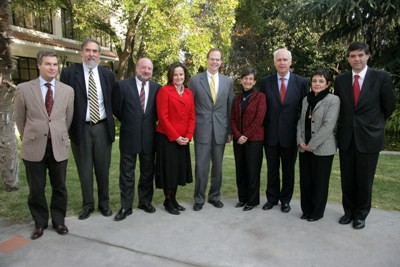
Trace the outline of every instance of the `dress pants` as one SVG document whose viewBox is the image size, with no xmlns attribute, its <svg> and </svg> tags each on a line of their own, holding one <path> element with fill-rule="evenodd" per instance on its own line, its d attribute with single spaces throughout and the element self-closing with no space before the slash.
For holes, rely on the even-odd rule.
<svg viewBox="0 0 400 267">
<path fill-rule="evenodd" d="M 328 197 L 329 183 L 334 155 L 322 156 L 315 155 L 310 152 L 299 152 L 300 183 L 301 203 L 301 208 L 304 215 L 314 219 L 319 219 L 323 217 Z"/>
<path fill-rule="evenodd" d="M 120 156 L 120 176 L 119 181 L 121 204 L 121 208 L 126 209 L 132 208 L 134 198 L 135 188 L 135 179 L 136 159 L 139 154 L 140 170 L 140 175 L 138 184 L 138 188 L 139 204 L 151 204 L 153 196 L 154 190 L 154 184 L 155 158 L 154 154 L 146 154 L 142 153 L 136 154 L 122 153 L 121 151 Z"/>
<path fill-rule="evenodd" d="M 233 144 L 235 160 L 236 172 L 236 182 L 238 190 L 238 194 L 239 202 L 245 203 L 250 206 L 257 206 L 260 202 L 259 189 L 260 191 L 260 173 L 262 165 L 263 155 L 263 141 L 248 141 L 242 145 L 235 143 Z"/>
<path fill-rule="evenodd" d="M 205 200 L 205 193 L 208 181 L 209 172 L 210 168 L 210 160 L 212 164 L 211 171 L 211 183 L 208 195 L 208 201 L 219 201 L 221 197 L 222 173 L 222 164 L 225 146 L 225 144 L 217 144 L 212 137 L 212 143 L 199 143 L 195 142 L 195 182 L 194 201 L 195 203 L 204 204 Z"/>
<path fill-rule="evenodd" d="M 45 228 L 48 226 L 49 212 L 45 194 L 46 178 L 46 173 L 48 169 L 50 182 L 52 189 L 50 208 L 50 212 L 53 225 L 63 225 L 66 214 L 67 204 L 66 172 L 68 160 L 57 162 L 54 158 L 50 139 L 47 143 L 45 154 L 43 159 L 38 162 L 23 160 L 24 162 L 29 189 L 28 205 L 36 228 Z"/>
<path fill-rule="evenodd" d="M 359 152 L 353 140 L 348 150 L 339 149 L 339 151 L 341 176 L 342 196 L 342 204 L 346 215 L 355 219 L 365 220 L 369 213 L 371 208 L 372 190 L 373 182 L 379 155 L 379 153 L 363 153 Z"/>
<path fill-rule="evenodd" d="M 297 146 L 283 147 L 278 144 L 273 146 L 264 145 L 267 163 L 267 188 L 266 192 L 267 200 L 273 204 L 278 204 L 279 200 L 282 203 L 290 203 L 293 193 L 294 188 L 295 166 L 297 155 Z M 282 162 L 282 187 L 281 189 L 280 176 L 280 166 Z"/>
<path fill-rule="evenodd" d="M 93 168 L 96 178 L 98 193 L 98 208 L 103 209 L 109 207 L 109 170 L 111 159 L 111 154 L 112 144 L 109 139 L 106 120 L 97 124 L 93 125 L 86 123 L 84 129 L 84 134 L 80 144 L 75 144 L 71 141 L 71 147 L 75 160 L 81 185 L 83 202 L 82 209 L 94 209 L 93 183 Z"/>
</svg>

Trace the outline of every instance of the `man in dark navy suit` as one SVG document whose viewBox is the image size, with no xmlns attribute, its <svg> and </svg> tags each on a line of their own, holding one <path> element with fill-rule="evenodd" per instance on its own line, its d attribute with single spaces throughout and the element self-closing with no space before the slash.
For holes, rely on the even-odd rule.
<svg viewBox="0 0 400 267">
<path fill-rule="evenodd" d="M 154 213 L 156 210 L 151 203 L 154 191 L 155 153 L 154 142 L 157 117 L 156 106 L 156 94 L 161 86 L 157 83 L 150 80 L 153 72 L 153 64 L 151 60 L 147 58 L 140 58 L 136 64 L 136 75 L 116 83 L 113 94 L 113 108 L 115 117 L 121 122 L 120 131 L 120 174 L 119 183 L 120 189 L 121 207 L 115 218 L 116 222 L 123 220 L 132 213 L 132 207 L 134 199 L 135 185 L 135 173 L 136 161 L 139 156 L 140 163 L 140 175 L 138 183 L 138 198 L 139 196 L 138 208 L 143 210 L 148 213 Z"/>
<path fill-rule="evenodd" d="M 352 71 L 338 76 L 335 82 L 335 94 L 339 96 L 341 104 L 337 132 L 340 162 L 342 191 L 342 203 L 345 214 L 339 220 L 339 224 L 349 224 L 353 219 L 353 228 L 360 229 L 365 228 L 365 220 L 371 208 L 372 186 L 379 154 L 384 147 L 384 130 L 385 120 L 395 111 L 396 98 L 390 76 L 387 72 L 375 70 L 366 66 L 369 58 L 369 48 L 367 44 L 362 42 L 355 42 L 350 45 L 347 51 L 348 61 L 352 67 Z"/>
<path fill-rule="evenodd" d="M 264 143 L 268 172 L 267 188 L 266 192 L 267 200 L 263 207 L 264 210 L 270 210 L 281 201 L 281 211 L 285 213 L 290 211 L 290 202 L 293 194 L 295 171 L 295 164 L 297 155 L 296 130 L 297 124 L 301 110 L 302 100 L 307 94 L 309 90 L 308 82 L 305 78 L 290 72 L 290 68 L 292 61 L 291 53 L 286 49 L 278 49 L 273 53 L 274 57 L 274 63 L 277 73 L 264 78 L 261 81 L 260 91 L 266 95 L 267 103 L 267 111 L 265 119 Z M 282 188 L 280 181 L 280 167 L 282 164 Z"/>
</svg>

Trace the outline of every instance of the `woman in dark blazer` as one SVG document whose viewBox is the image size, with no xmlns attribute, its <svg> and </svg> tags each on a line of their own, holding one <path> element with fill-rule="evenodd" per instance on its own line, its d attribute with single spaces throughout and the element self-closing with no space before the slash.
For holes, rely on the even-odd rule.
<svg viewBox="0 0 400 267">
<path fill-rule="evenodd" d="M 302 105 L 302 112 L 297 127 L 297 143 L 299 147 L 301 206 L 303 214 L 301 218 L 311 222 L 318 220 L 323 217 L 328 197 L 329 180 L 331 171 L 333 158 L 336 150 L 335 130 L 339 112 L 340 104 L 339 98 L 329 92 L 330 86 L 332 82 L 331 77 L 326 70 L 316 70 L 311 77 L 311 91 L 308 96 L 304 98 Z"/>
<path fill-rule="evenodd" d="M 156 97 L 156 101 L 158 120 L 158 125 L 156 129 L 156 178 L 155 176 L 156 187 L 164 189 L 165 200 L 163 205 L 170 214 L 179 215 L 181 211 L 185 210 L 184 206 L 179 205 L 176 199 L 177 186 L 192 182 L 192 174 L 189 144 L 193 136 L 195 125 L 195 113 L 193 96 L 190 90 L 185 87 L 189 77 L 186 67 L 181 63 L 177 62 L 170 65 L 168 72 L 168 84 L 160 89 Z"/>
<path fill-rule="evenodd" d="M 231 121 L 231 126 L 234 143 L 233 145 L 236 169 L 236 180 L 238 191 L 238 195 L 239 201 L 235 207 L 244 207 L 243 210 L 248 211 L 259 204 L 260 174 L 263 156 L 264 124 L 264 119 L 266 112 L 266 100 L 265 95 L 254 88 L 255 83 L 256 71 L 254 68 L 245 68 L 242 73 L 240 80 L 243 90 L 241 94 L 235 97 L 232 108 Z"/>
</svg>

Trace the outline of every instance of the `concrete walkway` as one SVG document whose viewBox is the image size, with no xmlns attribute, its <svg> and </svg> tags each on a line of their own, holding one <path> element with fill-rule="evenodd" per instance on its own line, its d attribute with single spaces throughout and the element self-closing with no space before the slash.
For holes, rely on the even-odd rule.
<svg viewBox="0 0 400 267">
<path fill-rule="evenodd" d="M 157 207 L 157 213 L 149 214 L 137 209 L 126 220 L 119 222 L 113 221 L 113 217 L 106 218 L 96 213 L 86 220 L 81 221 L 74 217 L 67 218 L 66 223 L 71 232 L 66 236 L 60 236 L 50 227 L 40 239 L 33 241 L 29 239 L 34 224 L 11 224 L 0 220 L 0 267 L 16 266 L 21 267 L 73 266 L 77 267 L 94 266 L 255 266 L 394 266 L 400 266 L 400 212 L 373 209 L 366 222 L 366 228 L 362 230 L 354 230 L 351 225 L 340 225 L 336 222 L 342 214 L 342 206 L 335 204 L 328 204 L 324 218 L 316 222 L 308 222 L 300 219 L 301 213 L 298 199 L 291 202 L 292 210 L 288 215 L 281 212 L 278 205 L 269 211 L 263 211 L 260 206 L 247 213 L 234 207 L 236 200 L 224 200 L 225 208 L 217 209 L 207 203 L 201 212 L 193 212 L 190 203 L 183 205 L 188 209 L 179 216 L 169 215 L 162 207 Z"/>
</svg>

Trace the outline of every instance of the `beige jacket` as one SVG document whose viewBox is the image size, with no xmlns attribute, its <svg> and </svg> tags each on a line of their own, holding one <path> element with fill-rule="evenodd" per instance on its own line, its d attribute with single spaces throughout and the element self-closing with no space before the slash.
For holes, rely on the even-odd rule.
<svg viewBox="0 0 400 267">
<path fill-rule="evenodd" d="M 60 161 L 67 160 L 69 155 L 69 144 L 68 129 L 71 125 L 73 114 L 74 92 L 72 88 L 58 81 L 55 84 L 55 94 L 53 108 L 50 116 L 48 116 L 41 91 L 39 79 L 35 79 L 18 85 L 15 98 L 14 107 L 14 120 L 16 124 L 22 140 L 21 157 L 25 160 L 36 162 L 41 161 L 44 156 L 48 139 L 48 133 L 50 130 L 54 157 L 56 161 Z"/>
</svg>

